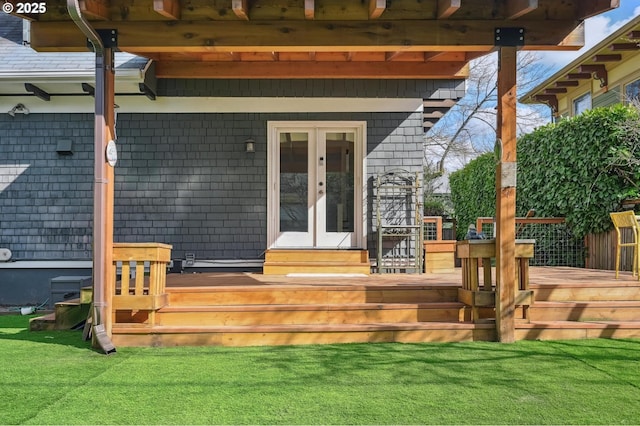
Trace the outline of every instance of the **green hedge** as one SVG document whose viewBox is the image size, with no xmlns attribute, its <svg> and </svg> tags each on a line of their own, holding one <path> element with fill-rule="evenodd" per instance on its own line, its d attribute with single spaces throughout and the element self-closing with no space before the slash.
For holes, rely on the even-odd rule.
<svg viewBox="0 0 640 426">
<path fill-rule="evenodd" d="M 622 199 L 639 196 L 638 185 L 640 181 L 640 170 L 634 166 L 625 167 L 620 160 L 627 154 L 640 160 L 640 152 L 633 148 L 638 146 L 637 136 L 623 130 L 630 122 L 637 122 L 638 114 L 636 109 L 620 105 L 610 108 L 598 108 L 558 123 L 544 126 L 518 140 L 518 182 L 517 197 L 518 215 L 534 207 L 538 217 L 564 217 L 576 236 L 581 237 L 587 234 L 605 231 L 612 228 L 609 212 L 620 210 Z"/>
<path fill-rule="evenodd" d="M 531 208 L 536 209 L 536 217 L 565 217 L 575 236 L 580 238 L 589 233 L 595 233 L 607 230 L 612 227 L 608 212 L 620 210 L 622 199 L 640 197 L 640 130 L 640 125 L 637 109 L 620 105 L 614 107 L 593 109 L 575 117 L 541 127 L 519 139 L 517 149 L 518 172 L 517 179 L 517 215 L 522 216 Z M 481 216 L 493 216 L 495 212 L 495 158 L 493 154 L 485 154 L 450 176 L 450 183 L 456 218 L 459 224 L 458 238 L 463 238 L 468 224 L 475 222 L 475 218 Z"/>
<path fill-rule="evenodd" d="M 450 175 L 451 198 L 454 205 L 455 217 L 458 224 L 457 229 L 457 239 L 464 239 L 469 224 L 475 224 L 477 217 L 494 216 L 496 199 L 495 182 L 495 172 L 496 162 L 493 153 L 487 153 L 471 161 L 462 169 L 455 172 Z"/>
</svg>

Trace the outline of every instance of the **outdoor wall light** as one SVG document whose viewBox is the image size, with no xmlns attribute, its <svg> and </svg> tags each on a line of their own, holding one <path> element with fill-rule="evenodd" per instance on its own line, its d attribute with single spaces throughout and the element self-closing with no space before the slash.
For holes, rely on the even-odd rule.
<svg viewBox="0 0 640 426">
<path fill-rule="evenodd" d="M 245 149 L 247 153 L 254 153 L 255 151 L 255 140 L 251 137 L 245 140 Z"/>
<path fill-rule="evenodd" d="M 28 115 L 30 112 L 28 108 L 21 103 L 19 103 L 11 109 L 8 113 L 10 116 L 15 117 L 16 114 L 21 114 Z"/>
</svg>

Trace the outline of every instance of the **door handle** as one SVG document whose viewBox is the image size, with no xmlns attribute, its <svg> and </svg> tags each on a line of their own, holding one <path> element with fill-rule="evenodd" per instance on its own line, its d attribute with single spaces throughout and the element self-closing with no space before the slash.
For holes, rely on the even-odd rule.
<svg viewBox="0 0 640 426">
<path fill-rule="evenodd" d="M 323 182 L 319 182 L 319 186 L 320 188 L 318 192 L 320 194 L 324 194 L 324 192 L 323 188 L 322 188 L 324 184 Z"/>
</svg>

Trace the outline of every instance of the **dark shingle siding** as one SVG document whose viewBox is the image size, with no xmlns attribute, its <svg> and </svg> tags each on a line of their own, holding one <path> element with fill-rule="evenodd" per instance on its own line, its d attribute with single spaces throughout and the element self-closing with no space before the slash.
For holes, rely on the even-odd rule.
<svg viewBox="0 0 640 426">
<path fill-rule="evenodd" d="M 367 120 L 368 194 L 372 196 L 374 178 L 377 173 L 399 167 L 411 171 L 422 171 L 422 141 L 420 112 L 407 113 L 237 114 L 118 114 L 119 161 L 116 167 L 115 240 L 137 242 L 159 241 L 174 245 L 173 258 L 181 258 L 189 251 L 201 259 L 259 258 L 266 248 L 266 125 L 268 120 Z M 15 259 L 91 259 L 93 160 L 93 118 L 91 114 L 31 114 L 13 118 L 0 114 L 0 180 L 6 187 L 0 193 L 0 246 L 11 248 Z M 58 137 L 73 138 L 74 156 L 62 157 L 54 152 Z M 255 154 L 244 153 L 244 139 L 250 135 L 257 141 Z M 373 228 L 369 228 L 369 248 L 374 246 Z M 371 202 L 366 202 L 369 206 L 369 220 L 372 224 Z M 19 165 L 27 165 L 26 171 L 20 173 Z"/>
</svg>

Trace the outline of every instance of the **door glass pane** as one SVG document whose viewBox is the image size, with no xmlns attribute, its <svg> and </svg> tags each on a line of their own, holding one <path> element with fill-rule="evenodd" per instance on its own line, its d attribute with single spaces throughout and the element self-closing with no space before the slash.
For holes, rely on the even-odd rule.
<svg viewBox="0 0 640 426">
<path fill-rule="evenodd" d="M 354 132 L 340 133 L 331 132 L 326 134 L 326 207 L 326 232 L 354 232 L 354 146 L 355 136 Z"/>
<path fill-rule="evenodd" d="M 308 189 L 308 133 L 280 133 L 280 232 L 292 231 L 297 232 L 307 232 L 309 228 Z"/>
</svg>

